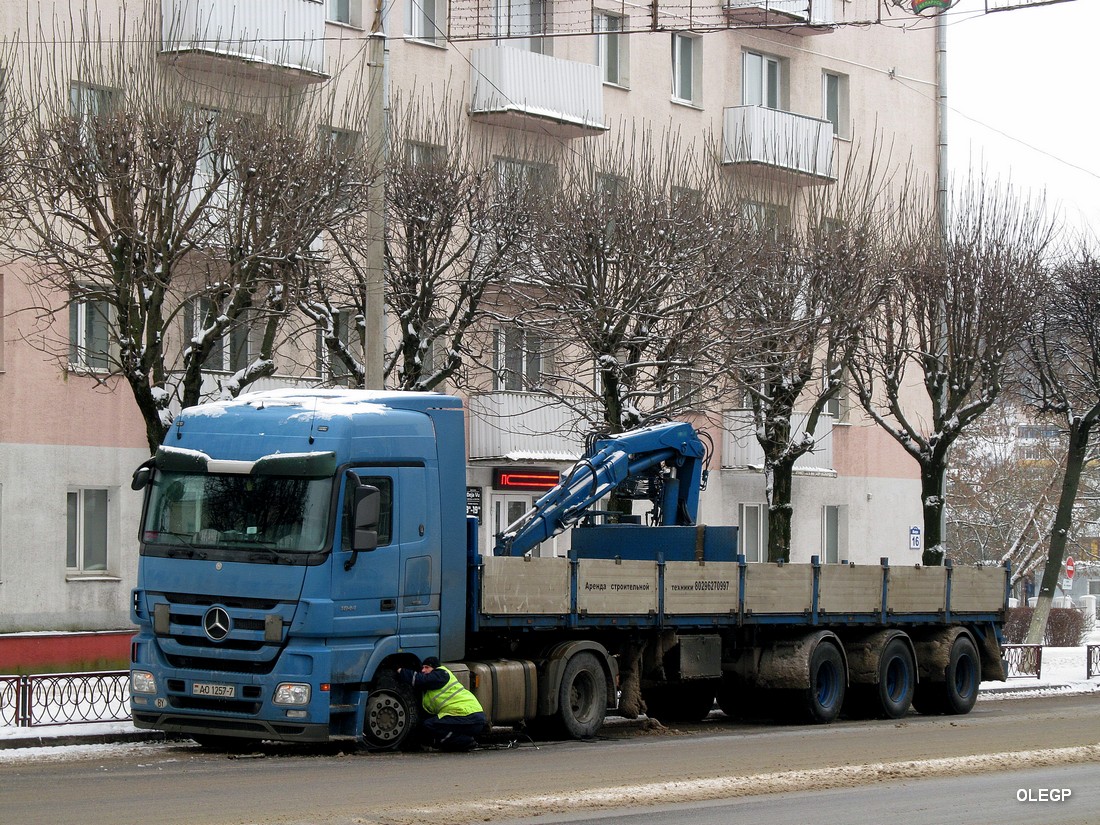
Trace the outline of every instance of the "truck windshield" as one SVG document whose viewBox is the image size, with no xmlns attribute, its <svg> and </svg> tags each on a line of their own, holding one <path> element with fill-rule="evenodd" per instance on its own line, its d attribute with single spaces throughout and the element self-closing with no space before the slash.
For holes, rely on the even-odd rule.
<svg viewBox="0 0 1100 825">
<path fill-rule="evenodd" d="M 332 479 L 226 474 L 197 474 L 160 471 L 153 482 L 143 533 L 144 543 L 191 548 L 221 548 L 246 551 L 271 550 L 280 553 L 316 553 L 325 546 Z"/>
</svg>

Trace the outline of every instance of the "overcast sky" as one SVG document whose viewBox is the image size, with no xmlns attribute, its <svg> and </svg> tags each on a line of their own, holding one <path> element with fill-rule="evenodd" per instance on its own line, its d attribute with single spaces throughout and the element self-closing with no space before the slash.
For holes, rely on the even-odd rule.
<svg viewBox="0 0 1100 825">
<path fill-rule="evenodd" d="M 1013 184 L 1037 191 L 1045 190 L 1050 204 L 1059 206 L 1069 224 L 1087 226 L 1100 238 L 1100 0 L 1078 0 L 982 15 L 986 0 L 963 0 L 948 14 L 948 140 L 951 165 L 956 174 L 970 166 L 984 166 L 993 176 L 1010 177 Z"/>
</svg>

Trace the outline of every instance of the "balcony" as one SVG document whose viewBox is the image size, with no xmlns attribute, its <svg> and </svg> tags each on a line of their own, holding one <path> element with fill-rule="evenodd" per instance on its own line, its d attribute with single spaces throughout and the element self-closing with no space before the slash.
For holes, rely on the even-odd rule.
<svg viewBox="0 0 1100 825">
<path fill-rule="evenodd" d="M 757 106 L 726 107 L 724 115 L 723 163 L 748 167 L 766 176 L 780 175 L 799 185 L 818 184 L 836 180 L 833 168 L 833 127 L 830 121 Z"/>
<path fill-rule="evenodd" d="M 588 427 L 583 416 L 574 409 L 542 393 L 510 392 L 497 392 L 471 396 L 468 400 L 470 434 L 469 439 L 469 460 L 487 459 L 525 461 L 576 461 L 584 452 L 584 434 Z"/>
<path fill-rule="evenodd" d="M 804 36 L 826 33 L 835 29 L 834 0 L 725 0 L 725 11 L 731 22 L 735 24 L 773 28 L 782 28 L 786 33 Z"/>
<path fill-rule="evenodd" d="M 504 127 L 538 131 L 565 138 L 590 136 L 608 130 L 603 121 L 603 86 L 597 65 L 561 59 L 507 46 L 493 46 L 476 50 L 471 55 L 471 97 L 470 114 L 475 120 Z"/>
<path fill-rule="evenodd" d="M 727 468 L 762 468 L 764 461 L 763 452 L 756 437 L 752 411 L 747 410 L 733 410 L 725 413 L 722 452 L 722 467 Z M 831 416 L 821 416 L 816 427 L 814 450 L 797 459 L 794 466 L 796 471 L 815 473 L 833 473 L 832 427 L 834 420 Z M 804 432 L 807 416 L 803 413 L 796 413 L 791 423 L 792 437 L 797 438 Z"/>
<path fill-rule="evenodd" d="M 189 68 L 226 73 L 295 85 L 317 82 L 326 78 L 324 61 L 325 5 L 319 0 L 239 0 L 229 3 L 212 0 L 161 0 L 161 54 L 173 57 L 179 64 Z"/>
</svg>

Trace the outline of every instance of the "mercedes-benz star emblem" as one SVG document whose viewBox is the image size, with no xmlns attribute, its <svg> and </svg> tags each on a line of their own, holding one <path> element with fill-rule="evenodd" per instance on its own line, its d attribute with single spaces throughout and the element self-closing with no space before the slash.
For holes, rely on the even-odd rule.
<svg viewBox="0 0 1100 825">
<path fill-rule="evenodd" d="M 229 635 L 231 627 L 231 621 L 226 609 L 219 607 L 211 607 L 204 615 L 202 624 L 206 634 L 213 642 L 221 642 Z"/>
</svg>

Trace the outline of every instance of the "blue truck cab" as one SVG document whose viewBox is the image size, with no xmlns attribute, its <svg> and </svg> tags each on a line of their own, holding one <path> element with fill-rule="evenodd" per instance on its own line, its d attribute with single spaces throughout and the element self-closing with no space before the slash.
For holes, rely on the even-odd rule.
<svg viewBox="0 0 1100 825">
<path fill-rule="evenodd" d="M 464 507 L 465 461 L 463 410 L 458 398 L 436 394 L 282 390 L 259 393 L 183 410 L 158 452 L 135 473 L 135 488 L 145 487 L 138 583 L 132 598 L 132 619 L 139 629 L 132 650 L 131 706 L 135 726 L 185 733 L 205 742 L 231 737 L 310 741 L 364 737 L 384 746 L 389 730 L 401 731 L 405 706 L 393 700 L 393 671 L 430 655 L 453 660 L 464 655 L 467 538 Z"/>
</svg>

